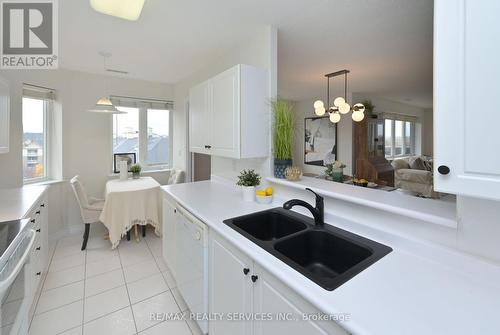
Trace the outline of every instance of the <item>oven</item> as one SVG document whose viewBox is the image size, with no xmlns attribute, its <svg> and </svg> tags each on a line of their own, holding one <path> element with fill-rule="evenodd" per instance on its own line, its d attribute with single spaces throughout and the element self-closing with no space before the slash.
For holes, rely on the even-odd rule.
<svg viewBox="0 0 500 335">
<path fill-rule="evenodd" d="M 0 257 L 0 335 L 20 335 L 27 334 L 28 330 L 28 315 L 31 302 L 30 271 L 30 256 L 35 240 L 35 232 L 28 224 L 28 220 L 18 220 L 14 221 L 0 223 L 0 249 L 3 253 Z"/>
</svg>

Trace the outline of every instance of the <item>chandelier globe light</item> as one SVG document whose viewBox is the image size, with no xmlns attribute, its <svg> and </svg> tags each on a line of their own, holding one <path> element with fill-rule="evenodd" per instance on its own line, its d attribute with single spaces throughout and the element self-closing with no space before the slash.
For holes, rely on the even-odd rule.
<svg viewBox="0 0 500 335">
<path fill-rule="evenodd" d="M 352 111 L 352 120 L 356 122 L 361 122 L 364 118 L 364 114 L 365 108 L 363 104 L 357 103 L 352 106 L 346 101 L 347 95 L 347 74 L 351 71 L 347 70 L 343 70 L 324 75 L 327 79 L 327 107 L 325 107 L 325 103 L 321 100 L 316 100 L 313 105 L 315 112 L 316 116 L 323 116 L 328 110 L 329 118 L 332 123 L 337 123 L 341 120 L 341 115 L 345 115 Z M 330 106 L 330 79 L 344 74 L 344 97 L 339 97 L 335 98 L 333 102 L 333 106 Z"/>
</svg>

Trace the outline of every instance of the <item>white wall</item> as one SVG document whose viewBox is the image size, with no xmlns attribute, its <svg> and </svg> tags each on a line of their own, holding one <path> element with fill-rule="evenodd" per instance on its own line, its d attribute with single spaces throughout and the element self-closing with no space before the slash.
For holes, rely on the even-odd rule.
<svg viewBox="0 0 500 335">
<path fill-rule="evenodd" d="M 186 139 L 187 130 L 186 113 L 186 101 L 188 100 L 189 90 L 192 86 L 204 81 L 217 74 L 237 64 L 246 64 L 269 70 L 270 78 L 270 97 L 276 96 L 277 78 L 277 32 L 275 28 L 271 27 L 266 27 L 263 29 L 256 31 L 255 38 L 249 41 L 243 41 L 240 47 L 236 48 L 229 54 L 220 55 L 219 59 L 211 65 L 181 81 L 175 85 L 175 105 L 176 110 L 174 116 L 174 165 L 179 168 L 186 169 L 188 149 Z M 235 179 L 241 169 L 253 168 L 263 175 L 269 175 L 271 161 L 268 157 L 260 159 L 253 159 L 237 160 L 218 157 L 212 157 L 212 165 L 211 163 L 212 174 Z"/>
<path fill-rule="evenodd" d="M 0 165 L 2 169 L 0 176 L 0 187 L 19 187 L 23 185 L 22 170 L 22 84 L 26 83 L 53 88 L 57 91 L 57 100 L 55 108 L 55 122 L 59 136 L 57 149 L 59 157 L 53 157 L 53 173 L 56 178 L 68 179 L 77 174 L 81 176 L 85 182 L 89 193 L 99 197 L 103 195 L 105 182 L 111 172 L 112 160 L 111 148 L 112 142 L 112 117 L 108 115 L 86 112 L 100 96 L 107 95 L 120 95 L 136 97 L 166 99 L 173 100 L 174 90 L 172 85 L 64 70 L 47 70 L 17 71 L 7 70 L 0 73 L 10 84 L 11 93 L 10 152 L 6 154 L 0 154 Z M 51 186 L 61 189 L 62 198 L 53 192 L 49 193 L 50 198 L 55 200 L 51 205 L 54 210 L 67 210 L 67 214 L 51 215 L 55 220 L 59 219 L 67 222 L 54 223 L 53 227 L 79 225 L 81 221 L 76 203 L 68 185 Z"/>
<path fill-rule="evenodd" d="M 315 117 L 313 106 L 315 99 L 309 99 L 311 100 L 306 100 L 295 102 L 294 107 L 294 111 L 296 123 L 296 128 L 294 152 L 294 165 L 300 166 L 302 168 L 303 172 L 320 174 L 324 172 L 325 168 L 323 167 L 304 164 L 304 117 Z M 346 164 L 346 167 L 343 172 L 348 175 L 352 175 L 352 145 L 353 127 L 350 115 L 343 115 L 340 122 L 337 125 L 337 152 L 338 160 Z"/>
</svg>

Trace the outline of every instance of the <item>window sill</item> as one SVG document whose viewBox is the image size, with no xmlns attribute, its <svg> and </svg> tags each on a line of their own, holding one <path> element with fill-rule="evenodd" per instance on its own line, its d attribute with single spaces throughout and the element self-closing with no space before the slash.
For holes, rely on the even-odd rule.
<svg viewBox="0 0 500 335">
<path fill-rule="evenodd" d="M 55 184 L 64 182 L 64 180 L 60 179 L 55 180 L 53 179 L 45 179 L 41 180 L 36 180 L 28 182 L 24 182 L 24 186 L 42 186 Z"/>
</svg>

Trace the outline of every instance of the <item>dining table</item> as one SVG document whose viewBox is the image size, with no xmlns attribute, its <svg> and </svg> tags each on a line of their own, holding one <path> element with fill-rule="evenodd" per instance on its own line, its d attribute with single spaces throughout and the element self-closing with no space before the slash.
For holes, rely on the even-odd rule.
<svg viewBox="0 0 500 335">
<path fill-rule="evenodd" d="M 122 238 L 136 225 L 145 226 L 149 225 L 153 226 L 156 235 L 160 236 L 161 214 L 161 192 L 160 185 L 157 181 L 150 177 L 143 177 L 136 179 L 128 179 L 124 180 L 116 179 L 110 180 L 106 183 L 105 192 L 105 200 L 103 210 L 100 216 L 100 221 L 105 225 L 109 232 L 109 238 L 113 250 L 118 246 Z"/>
</svg>

